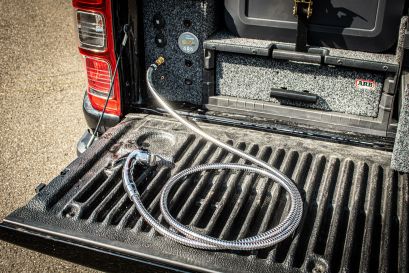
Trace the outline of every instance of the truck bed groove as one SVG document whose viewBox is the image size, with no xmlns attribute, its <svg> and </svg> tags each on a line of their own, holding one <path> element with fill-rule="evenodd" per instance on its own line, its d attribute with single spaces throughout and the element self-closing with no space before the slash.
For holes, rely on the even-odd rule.
<svg viewBox="0 0 409 273">
<path fill-rule="evenodd" d="M 33 215 L 34 222 L 41 218 L 50 219 L 63 230 L 77 230 L 87 238 L 94 236 L 105 238 L 130 249 L 144 250 L 158 257 L 177 259 L 190 258 L 184 263 L 205 263 L 210 269 L 225 268 L 229 271 L 248 271 L 252 270 L 278 272 L 309 272 L 317 266 L 329 272 L 408 272 L 408 175 L 392 171 L 387 163 L 391 154 L 367 149 L 258 132 L 245 133 L 238 129 L 210 125 L 210 130 L 226 143 L 254 155 L 290 176 L 299 189 L 304 201 L 304 213 L 299 227 L 293 236 L 273 247 L 256 251 L 230 252 L 209 252 L 190 249 L 163 238 L 144 222 L 122 187 L 121 164 L 112 165 L 113 161 L 141 145 L 156 153 L 160 153 L 173 158 L 175 168 L 137 168 L 134 173 L 134 179 L 141 193 L 143 203 L 154 216 L 165 225 L 159 207 L 161 189 L 170 176 L 188 167 L 205 163 L 245 163 L 244 159 L 239 158 L 194 135 L 187 133 L 172 121 L 151 118 L 135 127 L 130 125 L 120 142 L 122 146 L 117 152 L 111 152 L 107 146 L 96 164 L 90 164 L 88 172 L 77 179 L 76 183 L 70 181 L 72 188 L 62 185 L 65 177 L 59 177 L 17 214 Z M 229 240 L 239 239 L 261 233 L 277 225 L 287 214 L 290 204 L 286 192 L 276 183 L 258 175 L 241 171 L 218 170 L 198 173 L 186 178 L 186 182 L 175 186 L 170 195 L 169 205 L 171 213 L 184 224 L 202 233 Z M 51 204 L 42 211 L 43 204 Z M 99 232 L 90 235 L 94 229 Z"/>
</svg>

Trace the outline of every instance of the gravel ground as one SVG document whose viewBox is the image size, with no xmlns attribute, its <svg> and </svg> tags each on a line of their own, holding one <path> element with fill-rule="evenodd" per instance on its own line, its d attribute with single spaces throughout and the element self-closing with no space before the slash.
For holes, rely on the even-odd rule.
<svg viewBox="0 0 409 273">
<path fill-rule="evenodd" d="M 35 193 L 34 188 L 41 182 L 48 182 L 76 157 L 76 142 L 85 130 L 86 126 L 82 113 L 81 103 L 85 82 L 82 64 L 76 45 L 71 0 L 14 0 L 0 2 L 0 95 L 0 219 L 32 198 Z M 0 272 L 92 272 L 91 270 L 63 261 L 20 248 L 0 241 Z"/>
</svg>

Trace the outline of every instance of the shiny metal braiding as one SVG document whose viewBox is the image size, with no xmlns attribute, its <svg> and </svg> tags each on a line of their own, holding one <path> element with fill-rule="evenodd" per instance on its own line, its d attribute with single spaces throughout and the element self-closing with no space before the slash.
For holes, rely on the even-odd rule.
<svg viewBox="0 0 409 273">
<path fill-rule="evenodd" d="M 131 175 L 132 168 L 135 162 L 149 166 L 156 164 L 168 164 L 161 162 L 165 160 L 157 155 L 151 155 L 148 151 L 138 150 L 132 152 L 127 158 L 123 170 L 123 184 L 130 198 L 134 202 L 139 213 L 157 232 L 184 245 L 196 248 L 214 250 L 251 250 L 260 249 L 275 245 L 292 235 L 297 228 L 301 220 L 303 212 L 303 202 L 300 193 L 292 180 L 277 169 L 258 159 L 223 142 L 214 138 L 180 116 L 162 99 L 155 89 L 152 83 L 152 73 L 165 62 L 163 58 L 159 58 L 157 62 L 150 67 L 147 72 L 147 79 L 148 88 L 152 95 L 167 112 L 189 129 L 215 145 L 251 162 L 256 166 L 240 164 L 208 164 L 195 166 L 184 170 L 169 179 L 162 190 L 160 204 L 160 208 L 163 216 L 173 229 L 168 229 L 159 223 L 146 209 L 142 203 L 139 193 Z M 194 173 L 213 170 L 227 170 L 225 169 L 255 173 L 266 177 L 278 183 L 286 190 L 289 195 L 291 204 L 289 211 L 285 219 L 275 227 L 261 234 L 256 235 L 252 237 L 231 241 L 223 240 L 198 233 L 177 221 L 170 213 L 168 207 L 168 197 L 171 190 L 182 179 Z"/>
</svg>

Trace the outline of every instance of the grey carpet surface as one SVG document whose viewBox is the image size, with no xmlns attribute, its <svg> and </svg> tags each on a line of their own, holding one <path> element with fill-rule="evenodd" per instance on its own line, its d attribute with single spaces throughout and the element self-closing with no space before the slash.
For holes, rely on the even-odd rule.
<svg viewBox="0 0 409 273">
<path fill-rule="evenodd" d="M 146 66 L 148 66 L 156 60 L 158 56 L 164 56 L 166 59 L 166 64 L 156 73 L 154 78 L 156 86 L 160 93 L 167 99 L 173 101 L 182 101 L 200 105 L 202 102 L 202 79 L 203 57 L 203 46 L 202 42 L 215 32 L 216 28 L 215 0 L 143 0 L 143 6 Z M 198 51 L 193 54 L 185 54 L 179 49 L 178 42 L 179 35 L 185 32 L 190 32 L 196 35 L 200 41 L 200 46 Z M 156 14 L 160 14 L 165 21 L 165 25 L 163 29 L 159 30 L 154 27 L 153 19 Z M 163 48 L 159 48 L 155 43 L 155 37 L 159 34 L 163 34 L 168 44 Z M 192 26 L 186 27 L 183 20 L 190 20 Z M 193 65 L 188 68 L 185 64 L 186 61 L 190 61 Z"/>
<path fill-rule="evenodd" d="M 232 45 L 250 47 L 269 49 L 276 43 L 273 41 L 263 40 L 244 38 L 237 37 L 225 31 L 220 31 L 211 36 L 210 38 L 205 41 L 205 43 L 210 44 L 215 44 Z"/>
<path fill-rule="evenodd" d="M 384 75 L 380 73 L 370 73 L 343 68 L 313 65 L 302 63 L 280 61 L 264 57 L 254 56 L 250 57 L 237 54 L 219 52 L 217 56 L 216 77 L 216 95 L 220 95 L 273 102 L 316 109 L 339 112 L 363 116 L 376 117 L 378 113 L 380 98 L 384 82 Z M 271 88 L 292 90 L 301 92 L 306 91 L 320 96 L 317 103 L 305 103 L 286 100 L 278 100 L 270 97 Z M 375 80 L 376 86 L 373 90 L 357 88 L 354 82 L 358 79 Z"/>
</svg>

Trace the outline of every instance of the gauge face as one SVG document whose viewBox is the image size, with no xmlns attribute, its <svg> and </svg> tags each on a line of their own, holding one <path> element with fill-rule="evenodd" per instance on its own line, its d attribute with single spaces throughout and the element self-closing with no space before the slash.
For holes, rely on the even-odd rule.
<svg viewBox="0 0 409 273">
<path fill-rule="evenodd" d="M 179 48 L 185 53 L 188 54 L 192 54 L 196 52 L 199 48 L 199 39 L 194 34 L 189 32 L 185 32 L 180 35 L 178 41 Z"/>
</svg>

